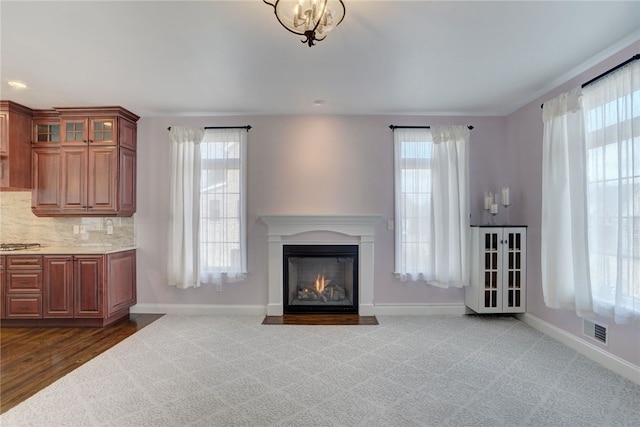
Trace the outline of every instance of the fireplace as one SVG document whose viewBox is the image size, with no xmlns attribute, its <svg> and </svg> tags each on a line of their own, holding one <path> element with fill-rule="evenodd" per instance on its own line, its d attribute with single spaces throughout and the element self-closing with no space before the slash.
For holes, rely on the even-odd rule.
<svg viewBox="0 0 640 427">
<path fill-rule="evenodd" d="M 284 314 L 293 313 L 328 313 L 332 314 L 343 313 L 358 314 L 358 245 L 283 245 L 283 310 Z"/>
<path fill-rule="evenodd" d="M 361 316 L 374 316 L 374 252 L 375 228 L 381 217 L 377 215 L 261 215 L 260 219 L 267 227 L 268 249 L 268 295 L 267 316 L 283 316 L 285 301 L 283 289 L 285 269 L 283 247 L 287 245 L 352 245 L 357 247 L 358 253 L 355 258 L 354 271 L 357 271 L 357 280 L 354 284 L 354 302 L 357 308 L 354 312 Z"/>
</svg>

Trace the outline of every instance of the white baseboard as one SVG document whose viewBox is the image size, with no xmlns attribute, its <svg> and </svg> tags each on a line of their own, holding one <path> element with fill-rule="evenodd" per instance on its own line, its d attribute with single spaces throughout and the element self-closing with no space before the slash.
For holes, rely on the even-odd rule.
<svg viewBox="0 0 640 427">
<path fill-rule="evenodd" d="M 376 315 L 400 315 L 404 316 L 417 315 L 465 315 L 465 304 L 374 304 L 374 310 Z"/>
<path fill-rule="evenodd" d="M 623 359 L 611 354 L 596 346 L 584 340 L 534 316 L 528 313 L 516 316 L 521 320 L 535 329 L 557 340 L 582 354 L 603 366 L 635 383 L 640 385 L 640 367 L 632 364 Z"/>
<path fill-rule="evenodd" d="M 194 304 L 147 304 L 141 303 L 130 308 L 131 313 L 175 314 L 188 315 L 251 315 L 262 316 L 266 314 L 266 306 L 260 305 L 216 305 Z"/>
<path fill-rule="evenodd" d="M 190 315 L 267 315 L 267 306 L 259 305 L 207 305 L 203 304 L 199 305 L 195 304 L 156 304 L 140 303 L 130 308 L 131 313 L 179 314 Z M 462 304 L 376 304 L 371 306 L 367 306 L 367 313 L 360 313 L 363 315 L 439 315 L 465 315 L 465 306 Z"/>
</svg>

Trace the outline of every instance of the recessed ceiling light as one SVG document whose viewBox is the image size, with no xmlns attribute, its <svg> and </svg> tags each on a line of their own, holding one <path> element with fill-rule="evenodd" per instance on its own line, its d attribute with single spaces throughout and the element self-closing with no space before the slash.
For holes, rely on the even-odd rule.
<svg viewBox="0 0 640 427">
<path fill-rule="evenodd" d="M 13 87 L 22 89 L 27 87 L 26 84 L 23 83 L 18 81 L 9 81 L 8 84 Z"/>
<path fill-rule="evenodd" d="M 320 106 L 325 104 L 325 100 L 319 99 L 317 99 L 313 101 L 313 104 L 317 106 Z"/>
</svg>

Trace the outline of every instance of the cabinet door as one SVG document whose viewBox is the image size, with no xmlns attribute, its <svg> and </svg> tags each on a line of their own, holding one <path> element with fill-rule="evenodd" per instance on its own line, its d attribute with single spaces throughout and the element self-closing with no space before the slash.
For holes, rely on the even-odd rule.
<svg viewBox="0 0 640 427">
<path fill-rule="evenodd" d="M 43 286 L 43 318 L 72 318 L 74 313 L 72 288 L 73 284 L 73 256 L 44 256 Z"/>
<path fill-rule="evenodd" d="M 0 255 L 0 319 L 4 318 L 5 296 L 5 257 Z"/>
<path fill-rule="evenodd" d="M 136 124 L 129 121 L 121 118 L 118 123 L 119 129 L 119 145 L 122 147 L 128 148 L 135 151 L 137 143 L 137 128 Z"/>
<path fill-rule="evenodd" d="M 120 214 L 127 215 L 132 215 L 136 210 L 136 152 L 121 147 L 119 157 L 119 205 L 118 210 Z"/>
<path fill-rule="evenodd" d="M 61 148 L 61 166 L 62 175 L 60 195 L 61 195 L 61 209 L 65 212 L 73 212 L 75 211 L 82 212 L 86 211 L 87 205 L 87 193 L 86 182 L 88 161 L 87 160 L 87 148 L 83 147 L 70 147 L 66 146 Z"/>
<path fill-rule="evenodd" d="M 502 244 L 501 246 L 502 234 L 501 229 L 497 228 L 486 228 L 482 230 L 480 241 L 482 246 L 481 249 L 480 300 L 479 304 L 483 313 L 497 313 L 502 311 L 502 296 L 501 291 L 502 273 Z"/>
<path fill-rule="evenodd" d="M 0 155 L 5 156 L 9 153 L 9 145 L 8 140 L 9 136 L 8 129 L 8 113 L 0 112 Z"/>
<path fill-rule="evenodd" d="M 135 251 L 127 251 L 107 255 L 108 273 L 108 311 L 107 316 L 110 316 L 121 310 L 128 308 L 136 303 L 136 256 Z"/>
<path fill-rule="evenodd" d="M 514 228 L 504 228 L 502 248 L 503 248 L 503 299 L 502 304 L 504 313 L 509 313 L 524 312 L 525 308 L 526 294 L 526 230 L 523 228 Z"/>
<path fill-rule="evenodd" d="M 32 152 L 33 156 L 33 181 L 34 187 L 32 191 L 32 209 L 35 214 L 59 213 L 61 204 L 60 199 L 61 172 L 60 165 L 60 148 L 34 148 Z"/>
<path fill-rule="evenodd" d="M 114 117 L 109 117 L 105 118 L 89 118 L 89 139 L 88 141 L 90 145 L 115 145 L 117 142 L 118 133 L 117 124 L 117 119 Z"/>
<path fill-rule="evenodd" d="M 61 120 L 62 139 L 61 143 L 67 145 L 67 144 L 74 145 L 81 145 L 85 146 L 89 143 L 88 120 L 86 117 L 69 117 Z"/>
<path fill-rule="evenodd" d="M 87 195 L 88 207 L 88 212 L 98 212 L 113 213 L 116 209 L 116 198 L 118 186 L 117 174 L 118 160 L 118 149 L 114 146 L 90 146 L 88 150 L 88 177 L 87 181 L 88 191 Z"/>
<path fill-rule="evenodd" d="M 104 313 L 104 297 L 103 256 L 94 256 L 84 255 L 74 257 L 74 316 L 77 318 L 96 318 L 103 317 Z"/>
<path fill-rule="evenodd" d="M 60 133 L 60 123 L 58 119 L 34 119 L 32 129 L 32 143 L 36 146 L 41 146 L 45 147 L 50 146 L 59 146 L 61 137 Z"/>
</svg>

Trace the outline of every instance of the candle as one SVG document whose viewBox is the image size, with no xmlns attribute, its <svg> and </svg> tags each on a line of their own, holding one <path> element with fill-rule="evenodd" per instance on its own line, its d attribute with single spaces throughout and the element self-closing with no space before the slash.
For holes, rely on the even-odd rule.
<svg viewBox="0 0 640 427">
<path fill-rule="evenodd" d="M 490 209 L 491 199 L 488 192 L 485 192 L 484 201 L 484 208 L 485 210 L 489 210 Z"/>
<path fill-rule="evenodd" d="M 509 187 L 507 186 L 503 186 L 502 189 L 502 204 L 503 206 L 507 206 L 510 204 L 509 195 Z"/>
<path fill-rule="evenodd" d="M 490 213 L 493 214 L 497 214 L 498 212 L 498 204 L 496 203 L 492 203 L 490 207 Z"/>
</svg>

